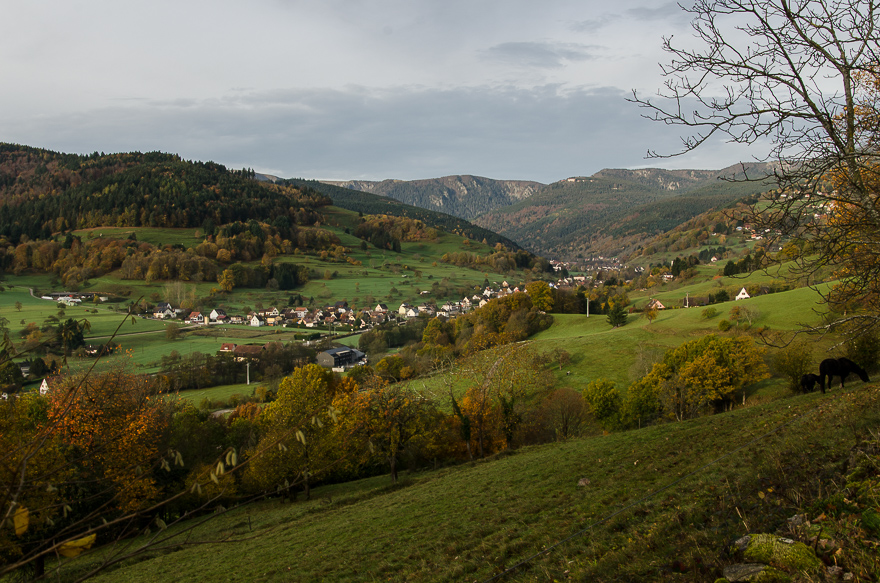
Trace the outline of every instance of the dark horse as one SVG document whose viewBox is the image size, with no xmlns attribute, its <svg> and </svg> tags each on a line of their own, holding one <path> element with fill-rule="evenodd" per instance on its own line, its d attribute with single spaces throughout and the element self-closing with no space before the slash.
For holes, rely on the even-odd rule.
<svg viewBox="0 0 880 583">
<path fill-rule="evenodd" d="M 828 376 L 828 388 L 831 389 L 831 379 L 836 376 L 840 376 L 840 388 L 844 389 L 844 379 L 851 373 L 856 373 L 863 382 L 870 382 L 867 373 L 855 363 L 847 358 L 842 357 L 840 358 L 823 360 L 820 364 L 819 371 L 819 381 L 821 392 L 825 394 L 825 377 Z"/>
<path fill-rule="evenodd" d="M 801 382 L 801 388 L 803 393 L 807 393 L 811 392 L 815 389 L 815 385 L 820 381 L 820 376 L 812 373 L 802 375 Z"/>
</svg>

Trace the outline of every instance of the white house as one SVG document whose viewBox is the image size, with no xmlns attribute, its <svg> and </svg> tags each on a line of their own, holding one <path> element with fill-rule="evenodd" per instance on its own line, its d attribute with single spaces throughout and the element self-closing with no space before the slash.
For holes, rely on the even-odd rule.
<svg viewBox="0 0 880 583">
<path fill-rule="evenodd" d="M 735 298 L 735 300 L 739 300 L 751 298 L 750 297 L 745 288 L 743 287 L 740 292 L 739 292 Z"/>
<path fill-rule="evenodd" d="M 204 316 L 199 312 L 192 312 L 187 318 L 186 322 L 192 324 L 204 324 Z"/>
</svg>

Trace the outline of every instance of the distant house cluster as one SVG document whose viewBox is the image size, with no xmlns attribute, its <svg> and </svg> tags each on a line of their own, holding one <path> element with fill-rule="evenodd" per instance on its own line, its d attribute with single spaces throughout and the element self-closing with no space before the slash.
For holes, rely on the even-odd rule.
<svg viewBox="0 0 880 583">
<path fill-rule="evenodd" d="M 109 298 L 93 292 L 86 292 L 80 293 L 63 291 L 65 292 L 53 292 L 49 294 L 41 296 L 41 299 L 52 301 L 70 306 L 75 306 L 80 305 L 84 302 L 96 302 L 94 301 L 106 302 Z"/>
</svg>

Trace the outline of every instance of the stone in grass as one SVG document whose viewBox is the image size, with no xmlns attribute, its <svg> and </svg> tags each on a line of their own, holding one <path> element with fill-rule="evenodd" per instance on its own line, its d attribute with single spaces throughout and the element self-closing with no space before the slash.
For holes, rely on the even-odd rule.
<svg viewBox="0 0 880 583">
<path fill-rule="evenodd" d="M 767 564 L 791 572 L 811 573 L 820 571 L 824 566 L 822 562 L 815 554 L 812 549 L 803 543 L 770 534 L 751 534 L 742 554 L 747 560 Z"/>
<path fill-rule="evenodd" d="M 747 564 L 739 564 L 729 565 L 725 567 L 723 572 L 724 578 L 715 582 L 736 583 L 742 582 L 757 583 L 790 583 L 791 579 L 785 573 L 767 565 L 758 563 L 751 563 Z"/>
</svg>

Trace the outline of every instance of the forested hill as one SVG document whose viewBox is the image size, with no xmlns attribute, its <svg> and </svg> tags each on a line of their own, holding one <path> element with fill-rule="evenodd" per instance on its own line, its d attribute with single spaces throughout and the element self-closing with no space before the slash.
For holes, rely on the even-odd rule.
<svg viewBox="0 0 880 583">
<path fill-rule="evenodd" d="M 79 155 L 65 154 L 18 145 L 0 143 L 0 235 L 16 243 L 23 234 L 32 239 L 47 239 L 54 234 L 70 230 L 103 226 L 140 227 L 204 227 L 208 234 L 217 226 L 237 221 L 256 220 L 270 222 L 287 236 L 294 225 L 311 225 L 320 219 L 320 208 L 331 203 L 330 199 L 314 191 L 274 185 L 256 181 L 251 170 L 233 171 L 213 162 L 188 162 L 175 155 L 157 152 Z"/>
<path fill-rule="evenodd" d="M 489 229 L 474 224 L 452 215 L 410 205 L 384 196 L 337 186 L 329 183 L 300 179 L 286 179 L 277 183 L 316 191 L 332 199 L 334 205 L 345 209 L 370 215 L 393 215 L 419 220 L 432 227 L 478 241 L 484 241 L 493 246 L 500 243 L 512 251 L 518 250 L 522 247 L 512 240 Z"/>
<path fill-rule="evenodd" d="M 540 182 L 517 180 L 496 180 L 483 177 L 467 175 L 454 175 L 440 178 L 408 181 L 399 180 L 328 182 L 328 184 L 389 197 L 411 205 L 445 213 L 469 220 L 498 208 L 507 206 L 528 198 L 546 186 Z"/>
<path fill-rule="evenodd" d="M 742 177 L 742 168 L 735 166 L 720 171 L 643 169 L 637 170 L 605 169 L 589 177 L 572 178 L 551 184 L 528 199 L 482 216 L 474 221 L 479 225 L 488 226 L 516 241 L 529 250 L 545 256 L 564 259 L 601 255 L 610 256 L 621 255 L 652 237 L 669 230 L 708 210 L 725 207 L 735 201 L 769 190 L 770 182 L 730 182 L 721 178 Z M 751 165 L 748 177 L 765 175 L 768 169 L 762 165 Z"/>
</svg>

